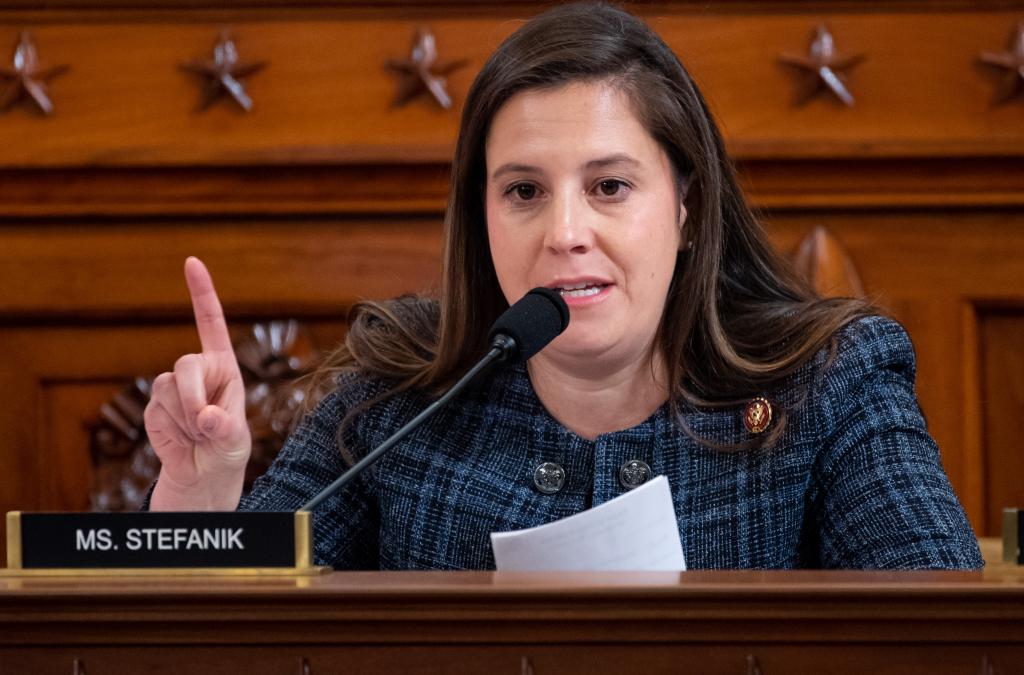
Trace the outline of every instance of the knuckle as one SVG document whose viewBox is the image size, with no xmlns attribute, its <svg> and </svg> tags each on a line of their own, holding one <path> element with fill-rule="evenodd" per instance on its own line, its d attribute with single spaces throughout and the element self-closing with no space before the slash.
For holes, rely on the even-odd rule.
<svg viewBox="0 0 1024 675">
<path fill-rule="evenodd" d="M 146 429 L 148 435 L 159 432 L 167 433 L 169 427 L 174 427 L 173 420 L 167 410 L 157 402 L 150 402 L 143 411 L 143 418 Z"/>
<path fill-rule="evenodd" d="M 190 422 L 194 420 L 206 405 L 206 402 L 200 394 L 193 392 L 183 392 L 180 396 L 180 400 L 182 405 L 183 411 L 187 416 L 187 418 Z"/>
<path fill-rule="evenodd" d="M 178 372 L 184 369 L 194 367 L 196 364 L 197 354 L 186 354 L 177 359 L 174 365 L 174 371 Z"/>
<path fill-rule="evenodd" d="M 165 372 L 158 375 L 153 381 L 151 387 L 154 396 L 161 392 L 163 392 L 174 386 L 174 374 L 170 372 Z"/>
</svg>

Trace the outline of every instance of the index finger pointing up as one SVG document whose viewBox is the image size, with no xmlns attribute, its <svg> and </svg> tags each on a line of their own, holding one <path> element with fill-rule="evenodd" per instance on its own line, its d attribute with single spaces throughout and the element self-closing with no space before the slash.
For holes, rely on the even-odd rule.
<svg viewBox="0 0 1024 675">
<path fill-rule="evenodd" d="M 210 275 L 204 264 L 197 257 L 188 257 L 185 263 L 185 275 L 191 298 L 197 328 L 203 352 L 232 351 L 232 346 L 222 308 Z"/>
</svg>

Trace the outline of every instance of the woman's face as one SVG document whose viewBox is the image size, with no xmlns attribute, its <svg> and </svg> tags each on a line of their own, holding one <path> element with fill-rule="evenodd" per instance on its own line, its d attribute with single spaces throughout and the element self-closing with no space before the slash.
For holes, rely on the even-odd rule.
<svg viewBox="0 0 1024 675">
<path fill-rule="evenodd" d="M 546 349 L 543 355 L 589 364 L 599 369 L 630 363 L 651 355 L 679 248 L 685 213 L 668 157 L 635 116 L 628 95 L 605 83 L 573 83 L 553 89 L 525 91 L 514 96 L 495 114 L 486 144 L 486 210 L 490 252 L 502 291 L 511 304 L 537 285 L 560 290 L 571 311 L 569 328 Z"/>
</svg>

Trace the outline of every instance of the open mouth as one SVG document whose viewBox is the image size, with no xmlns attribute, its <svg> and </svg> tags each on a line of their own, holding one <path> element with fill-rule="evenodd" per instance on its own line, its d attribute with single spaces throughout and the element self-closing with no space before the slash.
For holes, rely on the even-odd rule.
<svg viewBox="0 0 1024 675">
<path fill-rule="evenodd" d="M 581 283 L 557 288 L 562 297 L 569 298 L 583 298 L 593 296 L 599 294 L 603 289 L 607 287 L 607 284 L 587 283 Z"/>
</svg>

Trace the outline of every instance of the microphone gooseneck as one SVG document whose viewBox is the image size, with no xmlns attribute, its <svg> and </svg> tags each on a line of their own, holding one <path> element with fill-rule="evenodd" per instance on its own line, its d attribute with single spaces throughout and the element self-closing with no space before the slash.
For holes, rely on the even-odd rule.
<svg viewBox="0 0 1024 675">
<path fill-rule="evenodd" d="M 443 407 L 493 362 L 525 361 L 532 357 L 566 329 L 569 321 L 568 307 L 557 291 L 545 288 L 535 288 L 506 310 L 496 321 L 489 334 L 490 348 L 486 355 L 443 395 L 397 431 L 379 446 L 346 471 L 335 481 L 301 507 L 300 511 L 311 511 L 338 490 L 360 474 L 404 438 Z"/>
</svg>

